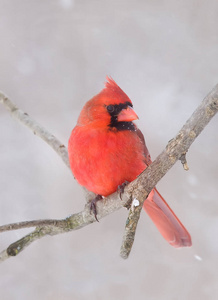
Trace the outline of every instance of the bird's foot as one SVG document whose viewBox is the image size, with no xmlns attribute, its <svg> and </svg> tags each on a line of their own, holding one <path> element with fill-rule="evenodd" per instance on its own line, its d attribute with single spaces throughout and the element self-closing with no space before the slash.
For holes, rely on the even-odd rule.
<svg viewBox="0 0 218 300">
<path fill-rule="evenodd" d="M 97 218 L 97 210 L 96 205 L 97 201 L 101 200 L 103 197 L 101 195 L 97 195 L 91 202 L 90 207 L 90 212 L 94 212 L 93 213 L 97 222 L 99 222 Z"/>
<path fill-rule="evenodd" d="M 130 182 L 126 181 L 124 182 L 120 185 L 118 186 L 117 191 L 119 194 L 121 201 L 122 199 L 121 197 L 122 193 L 124 193 L 124 190 L 125 188 L 129 183 Z"/>
</svg>

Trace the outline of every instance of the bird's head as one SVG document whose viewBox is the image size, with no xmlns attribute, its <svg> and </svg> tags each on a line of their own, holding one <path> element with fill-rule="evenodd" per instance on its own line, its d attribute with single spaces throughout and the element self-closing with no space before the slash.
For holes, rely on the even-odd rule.
<svg viewBox="0 0 218 300">
<path fill-rule="evenodd" d="M 118 130 L 131 129 L 135 128 L 132 121 L 138 119 L 138 117 L 134 111 L 132 103 L 130 99 L 116 83 L 111 77 L 107 77 L 107 81 L 103 90 L 86 103 L 82 110 L 77 123 L 80 126 L 91 124 L 97 127 L 106 127 L 117 128 Z M 129 126 L 133 128 L 124 128 Z"/>
</svg>

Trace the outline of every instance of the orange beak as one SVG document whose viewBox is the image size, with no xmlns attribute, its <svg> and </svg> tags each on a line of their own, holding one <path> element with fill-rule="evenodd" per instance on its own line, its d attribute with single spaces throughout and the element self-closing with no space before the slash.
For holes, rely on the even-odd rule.
<svg viewBox="0 0 218 300">
<path fill-rule="evenodd" d="M 137 115 L 131 106 L 126 107 L 128 108 L 122 109 L 117 118 L 118 122 L 123 122 L 121 121 L 128 122 L 132 121 L 138 119 L 139 119 Z"/>
</svg>

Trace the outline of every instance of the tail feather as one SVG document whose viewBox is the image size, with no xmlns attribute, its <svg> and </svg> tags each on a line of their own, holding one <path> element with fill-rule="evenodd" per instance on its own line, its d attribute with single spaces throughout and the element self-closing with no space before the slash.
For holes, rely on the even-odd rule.
<svg viewBox="0 0 218 300">
<path fill-rule="evenodd" d="M 144 203 L 144 208 L 147 213 L 156 226 L 159 231 L 162 235 L 168 242 L 168 243 L 177 248 L 182 247 L 187 247 L 192 245 L 191 236 L 172 210 L 163 198 L 155 188 L 154 188 L 147 198 Z"/>
</svg>

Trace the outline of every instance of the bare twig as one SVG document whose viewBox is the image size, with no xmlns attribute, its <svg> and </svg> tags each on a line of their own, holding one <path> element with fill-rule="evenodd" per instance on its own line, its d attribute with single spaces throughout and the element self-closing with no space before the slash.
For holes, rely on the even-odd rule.
<svg viewBox="0 0 218 300">
<path fill-rule="evenodd" d="M 216 113 L 218 110 L 218 85 L 216 85 L 212 91 L 208 94 L 179 132 L 176 137 L 170 140 L 166 148 L 142 174 L 144 175 L 137 178 L 137 192 L 138 196 L 133 197 L 139 201 L 139 206 L 132 206 L 130 210 L 126 225 L 123 241 L 121 248 L 121 255 L 124 259 L 128 257 L 132 247 L 134 240 L 136 225 L 139 219 L 143 203 L 148 195 L 161 178 L 164 176 L 175 163 L 178 159 L 184 159 L 184 153 L 187 153 L 190 146 Z"/>
<path fill-rule="evenodd" d="M 176 137 L 169 142 L 166 148 L 157 158 L 136 180 L 132 182 L 126 187 L 121 201 L 115 193 L 97 203 L 98 215 L 98 220 L 103 217 L 128 204 L 131 199 L 136 199 L 138 204 L 132 204 L 125 231 L 123 243 L 121 250 L 121 256 L 126 259 L 130 252 L 134 240 L 135 232 L 140 213 L 144 200 L 157 183 L 175 163 L 179 159 L 186 153 L 191 144 L 211 119 L 216 113 L 218 109 L 218 84 L 205 99 L 199 107 L 185 124 Z M 0 226 L 0 231 L 12 230 L 22 228 L 33 227 L 38 226 L 34 231 L 11 245 L 0 254 L 0 262 L 21 252 L 25 247 L 29 245 L 34 241 L 47 235 L 53 235 L 81 228 L 95 221 L 94 215 L 90 215 L 89 205 L 86 205 L 84 211 L 62 220 L 43 220 L 23 222 Z M 6 97 L 0 93 L 0 102 L 7 107 L 14 117 L 23 123 L 44 140 L 59 154 L 69 168 L 69 163 L 66 148 L 56 138 L 34 121 L 26 114 L 20 110 Z"/>
<path fill-rule="evenodd" d="M 186 158 L 186 153 L 183 153 L 180 158 L 180 160 L 182 164 L 185 171 L 188 171 L 189 169 Z"/>
<path fill-rule="evenodd" d="M 48 145 L 52 147 L 55 152 L 60 156 L 68 168 L 70 167 L 68 156 L 68 153 L 66 147 L 55 137 L 42 126 L 39 124 L 34 120 L 26 113 L 20 109 L 6 96 L 2 93 L 0 91 L 0 103 L 1 103 L 5 106 L 7 110 L 9 110 L 13 118 L 19 121 L 26 126 L 36 135 L 43 139 Z"/>
<path fill-rule="evenodd" d="M 22 222 L 16 223 L 0 226 L 0 232 L 2 232 L 19 229 L 23 228 L 36 227 L 36 229 L 19 240 L 10 245 L 8 248 L 0 253 L 0 262 L 4 261 L 7 258 L 18 255 L 18 254 L 33 242 L 45 236 L 50 235 L 55 235 L 73 230 L 77 230 L 94 222 L 96 222 L 94 215 L 90 214 L 90 207 L 87 203 L 84 210 L 79 213 L 74 214 L 64 219 L 60 220 L 38 220 Z M 98 203 L 98 218 L 100 219 L 113 212 L 123 207 L 123 201 L 118 197 L 116 192 L 106 199 L 104 199 Z"/>
</svg>

